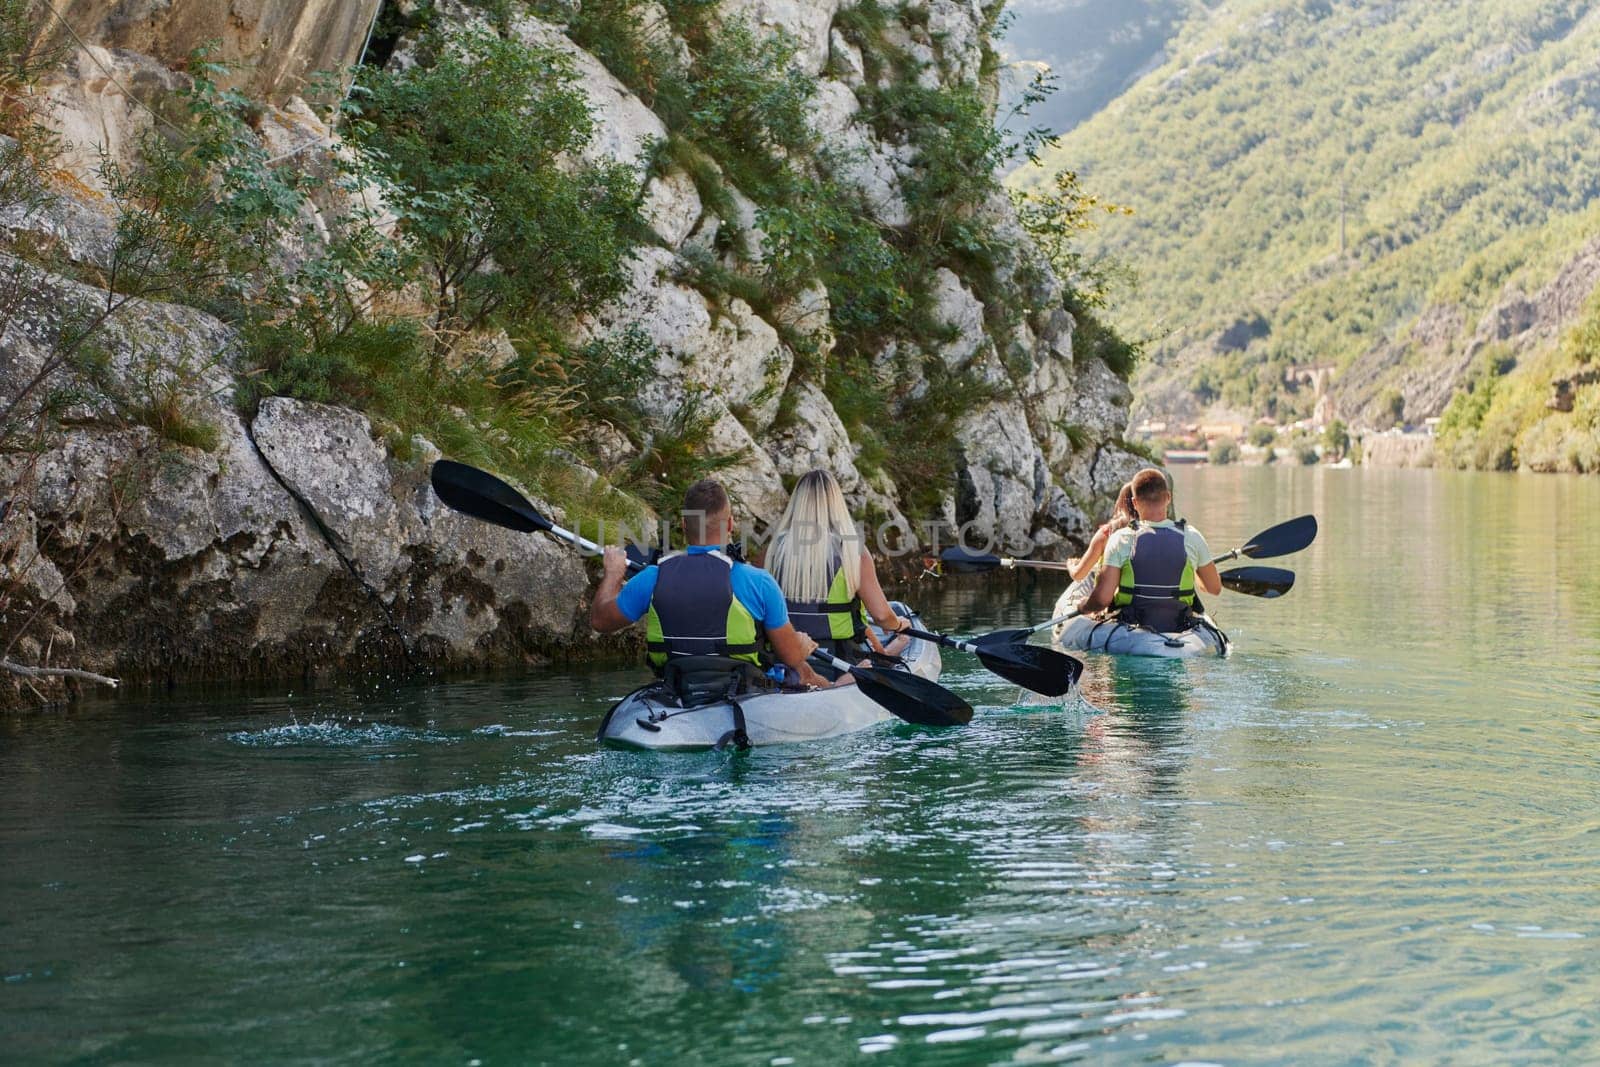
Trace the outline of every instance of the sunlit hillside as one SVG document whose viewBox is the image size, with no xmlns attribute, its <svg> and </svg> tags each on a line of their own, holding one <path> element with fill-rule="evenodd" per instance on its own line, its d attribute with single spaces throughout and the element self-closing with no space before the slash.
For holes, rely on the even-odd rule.
<svg viewBox="0 0 1600 1067">
<path fill-rule="evenodd" d="M 1511 283 L 1530 293 L 1546 282 L 1600 226 L 1590 206 L 1600 192 L 1600 16 L 1581 0 L 1237 0 L 1215 11 L 1192 15 L 1169 48 L 1170 60 L 1065 138 L 1046 162 L 1079 170 L 1090 190 L 1135 208 L 1133 218 L 1111 218 L 1091 237 L 1092 257 L 1109 257 L 1132 267 L 1138 286 L 1113 304 L 1123 327 L 1153 340 L 1138 382 L 1146 411 L 1195 411 L 1213 403 L 1283 417 L 1307 414 L 1311 396 L 1286 390 L 1282 372 L 1290 364 L 1330 362 L 1342 370 L 1365 356 L 1360 389 L 1343 399 L 1354 410 L 1404 381 L 1409 419 L 1437 414 L 1469 369 L 1455 363 L 1438 371 L 1450 381 L 1425 382 L 1429 353 L 1409 340 L 1417 317 L 1431 307 L 1449 307 L 1467 335 Z M 1013 181 L 1039 182 L 1039 172 L 1022 172 Z"/>
</svg>

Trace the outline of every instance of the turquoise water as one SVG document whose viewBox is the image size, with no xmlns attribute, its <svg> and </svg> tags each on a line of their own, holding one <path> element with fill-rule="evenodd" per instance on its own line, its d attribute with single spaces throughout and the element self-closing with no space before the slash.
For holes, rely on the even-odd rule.
<svg viewBox="0 0 1600 1067">
<path fill-rule="evenodd" d="M 639 680 L 631 667 L 461 682 L 128 697 L 0 722 L 0 1059 L 15 1062 L 221 1060 L 744 1064 L 1093 1062 L 1106 1063 L 1595 1062 L 1600 890 L 1600 481 L 1491 475 L 1224 469 L 1179 473 L 1180 503 L 1219 549 L 1294 513 L 1317 512 L 1324 530 L 1315 548 L 1284 562 L 1301 576 L 1292 595 L 1272 603 L 1225 595 L 1213 604 L 1238 649 L 1226 662 L 1088 661 L 1085 706 L 1032 706 L 958 655 L 944 679 L 980 707 L 971 728 L 940 733 L 889 725 L 827 743 L 735 755 L 658 756 L 596 749 L 589 737 L 604 708 Z M 1058 583 L 999 580 L 914 589 L 930 621 L 967 634 L 1045 618 Z"/>
</svg>

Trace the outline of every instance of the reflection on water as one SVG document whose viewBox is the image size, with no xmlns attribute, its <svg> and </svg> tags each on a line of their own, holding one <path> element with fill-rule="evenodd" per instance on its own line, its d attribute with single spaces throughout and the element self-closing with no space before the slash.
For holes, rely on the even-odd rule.
<svg viewBox="0 0 1600 1067">
<path fill-rule="evenodd" d="M 822 745 L 673 757 L 595 749 L 589 737 L 601 712 L 638 680 L 632 668 L 448 683 L 132 698 L 0 723 L 0 1021 L 9 1060 L 224 1058 L 547 1062 L 829 1063 L 866 1053 L 890 1062 L 1581 1062 L 1595 1059 L 1594 865 L 1600 833 L 1600 601 L 1594 599 L 1600 484 L 1566 479 L 1226 469 L 1182 474 L 1179 501 L 1218 549 L 1289 515 L 1316 510 L 1324 531 L 1313 550 L 1285 561 L 1301 575 L 1293 595 L 1271 603 L 1224 595 L 1214 607 L 1238 644 L 1228 661 L 1088 661 L 1082 705 L 1029 704 L 967 657 L 951 656 L 946 681 L 980 706 L 971 728 L 943 734 L 892 724 Z M 915 590 L 931 622 L 963 634 L 1040 620 L 1060 589 L 1045 578 Z M 1551 582 L 1551 559 L 1575 577 Z"/>
</svg>

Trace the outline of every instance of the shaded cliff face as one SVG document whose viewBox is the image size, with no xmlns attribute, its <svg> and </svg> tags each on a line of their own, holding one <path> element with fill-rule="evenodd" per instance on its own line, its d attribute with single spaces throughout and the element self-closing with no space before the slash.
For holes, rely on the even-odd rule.
<svg viewBox="0 0 1600 1067">
<path fill-rule="evenodd" d="M 525 663 L 600 647 L 584 625 L 588 572 L 571 550 L 472 523 L 443 510 L 425 483 L 435 444 L 355 409 L 283 396 L 247 400 L 261 374 L 246 334 L 196 308 L 110 294 L 121 240 L 100 156 L 134 169 L 139 139 L 188 82 L 170 67 L 173 53 L 220 36 L 220 59 L 250 62 L 239 83 L 263 101 L 250 127 L 274 166 L 313 175 L 329 171 L 349 149 L 292 91 L 304 72 L 358 55 L 373 11 L 366 5 L 259 3 L 227 15 L 227 33 L 213 32 L 220 5 L 102 5 L 85 2 L 62 9 L 90 42 L 43 82 L 71 180 L 43 204 L 0 204 L 11 304 L 0 343 L 0 385 L 10 402 L 38 398 L 34 383 L 86 400 L 4 464 L 8 500 L 0 567 L 8 617 L 28 624 L 5 635 L 11 657 L 78 664 L 135 681 L 305 674 L 348 668 Z M 923 534 L 932 520 L 1017 550 L 1065 554 L 1139 461 L 1120 447 L 1130 394 L 1099 359 L 1076 357 L 1062 290 L 998 191 L 948 214 L 990 235 L 981 269 L 951 260 L 926 271 L 926 324 L 919 335 L 846 336 L 835 296 L 815 278 L 769 303 L 707 288 L 708 268 L 755 275 L 772 263 L 771 204 L 662 150 L 676 132 L 562 25 L 518 9 L 494 31 L 567 55 L 595 125 L 582 157 L 636 168 L 648 240 L 628 259 L 622 291 L 562 325 L 570 345 L 643 336 L 653 364 L 633 403 L 646 422 L 632 437 L 609 429 L 563 445 L 568 481 L 599 487 L 693 404 L 745 523 L 759 528 L 782 511 L 786 481 L 818 465 L 837 472 L 858 515 Z M 806 86 L 816 157 L 792 161 L 799 172 L 846 189 L 877 228 L 898 242 L 929 209 L 927 159 L 910 132 L 875 120 L 862 103 L 899 86 L 840 29 L 841 10 L 829 1 L 727 0 L 711 22 L 789 41 Z M 985 36 L 996 12 L 945 0 L 904 6 L 879 31 L 924 92 L 976 87 L 992 106 L 994 85 Z M 925 447 L 954 450 L 936 484 L 910 484 L 860 442 L 940 389 L 952 389 L 953 433 Z M 846 340 L 886 386 L 879 409 L 844 409 L 827 359 Z M 305 234 L 328 234 L 373 190 L 327 186 L 299 207 Z M 115 305 L 95 336 L 96 359 L 51 363 L 82 318 Z M 432 17 L 460 25 L 491 26 L 482 9 L 439 2 Z M 571 525 L 585 520 L 582 490 L 546 507 Z M 277 257 L 295 263 L 308 255 L 302 236 Z M 391 64 L 415 62 L 403 36 Z M 665 27 L 669 45 L 687 53 L 690 44 Z M 915 422 L 896 439 L 916 450 Z"/>
</svg>

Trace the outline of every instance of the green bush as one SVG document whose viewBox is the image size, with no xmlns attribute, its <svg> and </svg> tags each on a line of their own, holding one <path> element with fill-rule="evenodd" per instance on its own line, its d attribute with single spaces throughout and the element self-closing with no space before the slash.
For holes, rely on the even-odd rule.
<svg viewBox="0 0 1600 1067">
<path fill-rule="evenodd" d="M 481 30 L 426 32 L 417 49 L 424 62 L 400 71 L 363 70 L 344 131 L 360 149 L 365 171 L 384 181 L 390 205 L 423 265 L 421 277 L 437 310 L 433 323 L 445 336 L 498 322 L 519 324 L 527 331 L 597 305 L 622 289 L 629 253 L 644 235 L 636 204 L 639 175 L 620 164 L 574 162 L 593 135 L 593 120 L 569 58 L 556 50 L 532 47 Z"/>
<path fill-rule="evenodd" d="M 1251 428 L 1248 435 L 1249 444 L 1257 448 L 1268 448 L 1273 445 L 1277 438 L 1277 431 L 1271 425 L 1259 424 Z"/>
<path fill-rule="evenodd" d="M 607 484 L 591 485 L 562 454 L 582 419 L 603 416 L 628 403 L 626 391 L 636 388 L 645 359 L 636 345 L 609 352 L 596 345 L 564 358 L 553 352 L 526 355 L 492 375 L 475 366 L 453 368 L 439 363 L 423 324 L 412 318 L 364 318 L 316 348 L 303 346 L 303 335 L 291 325 L 262 326 L 250 340 L 262 366 L 242 401 L 249 405 L 268 394 L 353 406 L 368 413 L 400 455 L 408 454 L 412 435 L 423 435 L 450 457 L 516 477 L 561 507 L 580 506 L 589 518 L 636 520 L 640 513 L 636 500 Z"/>
<path fill-rule="evenodd" d="M 1208 454 L 1209 463 L 1217 466 L 1228 465 L 1238 462 L 1241 454 L 1237 444 L 1232 438 L 1224 437 L 1216 439 L 1212 444 Z"/>
<path fill-rule="evenodd" d="M 1324 428 L 1323 435 L 1323 443 L 1326 450 L 1337 458 L 1342 457 L 1351 450 L 1351 437 L 1343 420 L 1335 419 Z"/>
<path fill-rule="evenodd" d="M 284 240 L 301 229 L 300 213 L 305 201 L 305 181 L 290 168 L 273 165 L 248 122 L 255 108 L 246 97 L 217 85 L 228 69 L 209 60 L 204 47 L 192 54 L 187 66 L 193 82 L 177 95 L 183 107 L 181 128 L 153 127 L 139 141 L 136 163 L 126 166 L 108 158 L 99 169 L 117 212 L 117 238 L 105 285 L 117 293 L 196 305 L 234 324 L 267 314 L 291 299 L 285 291 L 279 253 Z"/>
</svg>

